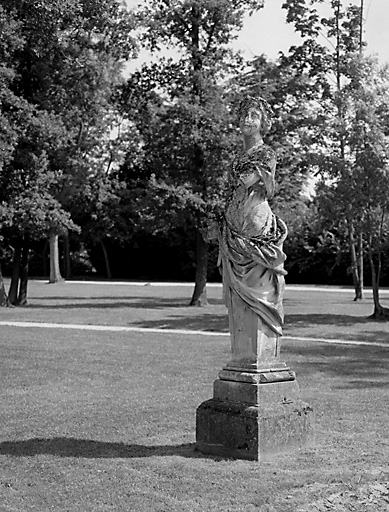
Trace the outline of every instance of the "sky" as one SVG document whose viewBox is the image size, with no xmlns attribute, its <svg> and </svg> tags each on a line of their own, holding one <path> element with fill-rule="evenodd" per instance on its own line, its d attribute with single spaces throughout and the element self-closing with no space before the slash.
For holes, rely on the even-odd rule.
<svg viewBox="0 0 389 512">
<path fill-rule="evenodd" d="M 280 51 L 287 52 L 290 46 L 298 42 L 298 37 L 294 32 L 293 26 L 285 22 L 286 11 L 281 8 L 284 0 L 265 0 L 265 6 L 252 16 L 245 19 L 243 28 L 240 33 L 238 39 L 233 43 L 233 47 L 242 51 L 247 58 L 264 54 L 271 59 L 275 59 Z M 382 63 L 389 62 L 389 0 L 364 0 L 364 8 L 365 28 L 364 39 L 368 44 L 366 54 L 377 54 Z M 130 65 L 131 69 L 149 59 L 148 52 L 142 51 L 138 60 Z M 135 7 L 141 0 L 126 0 L 129 7 Z M 345 0 L 343 5 L 348 6 L 351 1 Z M 359 0 L 353 0 L 353 4 L 359 4 Z M 330 4 L 330 0 L 325 0 L 324 4 Z"/>
<path fill-rule="evenodd" d="M 276 58 L 279 51 L 287 51 L 290 46 L 298 41 L 292 25 L 286 23 L 285 19 L 286 11 L 281 8 L 284 0 L 265 0 L 265 7 L 246 20 L 243 28 L 236 43 L 236 47 L 245 52 L 248 57 L 264 53 L 271 59 Z M 389 62 L 389 0 L 364 0 L 364 17 L 365 21 L 364 39 L 368 44 L 366 54 L 377 54 L 381 62 Z M 343 1 L 345 6 L 350 5 L 350 1 Z M 359 0 L 355 0 L 351 3 L 359 5 Z M 330 0 L 326 0 L 324 4 L 330 4 Z"/>
</svg>

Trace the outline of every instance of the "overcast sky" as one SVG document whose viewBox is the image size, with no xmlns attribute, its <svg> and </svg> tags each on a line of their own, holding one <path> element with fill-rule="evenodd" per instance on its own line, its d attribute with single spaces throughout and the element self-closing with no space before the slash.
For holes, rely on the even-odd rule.
<svg viewBox="0 0 389 512">
<path fill-rule="evenodd" d="M 287 52 L 290 46 L 299 41 L 291 25 L 286 23 L 285 19 L 286 11 L 281 8 L 284 0 L 265 0 L 265 7 L 252 16 L 245 19 L 244 26 L 233 46 L 237 49 L 242 50 L 247 58 L 263 54 L 267 55 L 271 59 L 275 59 L 280 51 Z M 389 62 L 389 0 L 364 0 L 364 16 L 365 20 L 364 39 L 368 44 L 366 54 L 377 54 L 381 62 Z M 141 52 L 137 65 L 148 58 L 148 52 Z M 135 7 L 142 0 L 125 0 L 130 7 Z M 351 3 L 359 5 L 360 0 L 344 1 L 345 7 Z M 330 0 L 325 0 L 324 5 L 330 5 Z M 135 67 L 135 62 L 130 67 Z"/>
<path fill-rule="evenodd" d="M 279 50 L 287 51 L 289 47 L 297 41 L 292 25 L 285 23 L 285 17 L 286 11 L 281 8 L 284 0 L 265 0 L 265 7 L 246 20 L 242 31 L 237 42 L 238 48 L 244 50 L 249 57 L 264 53 L 270 58 L 276 58 Z M 365 21 L 364 39 L 368 44 L 366 53 L 377 53 L 381 62 L 389 62 L 389 0 L 364 0 L 364 15 Z M 351 1 L 343 1 L 344 6 L 350 5 Z M 355 0 L 351 3 L 359 5 L 360 0 Z M 329 5 L 331 1 L 327 0 L 323 3 Z"/>
</svg>

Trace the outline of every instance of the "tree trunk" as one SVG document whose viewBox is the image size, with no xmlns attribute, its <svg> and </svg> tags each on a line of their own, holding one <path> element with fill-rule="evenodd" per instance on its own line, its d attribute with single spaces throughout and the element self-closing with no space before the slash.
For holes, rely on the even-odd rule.
<svg viewBox="0 0 389 512">
<path fill-rule="evenodd" d="M 359 233 L 358 238 L 358 255 L 356 260 L 357 268 L 357 278 L 355 288 L 355 296 L 354 301 L 361 300 L 363 299 L 364 283 L 363 279 L 364 267 L 363 241 L 363 237 L 362 233 Z"/>
<path fill-rule="evenodd" d="M 68 233 L 64 235 L 64 250 L 65 274 L 65 278 L 69 280 L 72 276 L 71 264 L 70 253 L 70 248 L 69 237 Z"/>
<path fill-rule="evenodd" d="M 363 299 L 364 285 L 364 257 L 363 238 L 363 234 L 364 233 L 360 232 L 359 237 L 359 273 L 360 283 L 361 297 L 359 298 Z"/>
<path fill-rule="evenodd" d="M 8 297 L 10 304 L 15 305 L 17 304 L 18 291 L 19 285 L 20 271 L 22 255 L 22 238 L 18 238 L 15 242 L 14 246 L 13 265 L 12 273 L 11 282 L 9 290 Z"/>
<path fill-rule="evenodd" d="M 106 270 L 106 274 L 108 279 L 112 279 L 112 275 L 110 267 L 109 259 L 105 244 L 104 244 L 103 240 L 100 240 L 100 242 L 102 249 L 104 257 L 105 266 Z"/>
<path fill-rule="evenodd" d="M 58 234 L 50 234 L 49 238 L 50 252 L 50 272 L 49 283 L 55 283 L 60 282 L 64 280 L 61 275 L 59 264 L 59 249 L 58 242 L 59 238 Z"/>
<path fill-rule="evenodd" d="M 19 291 L 18 295 L 17 304 L 22 306 L 27 304 L 27 296 L 28 276 L 29 254 L 29 249 L 30 243 L 29 236 L 25 235 L 23 242 L 21 262 L 20 273 L 20 280 Z"/>
<path fill-rule="evenodd" d="M 10 305 L 8 297 L 6 292 L 5 287 L 3 276 L 2 274 L 1 263 L 0 264 L 0 307 L 8 306 Z"/>
<path fill-rule="evenodd" d="M 385 308 L 380 304 L 379 293 L 379 283 L 373 256 L 372 236 L 373 235 L 369 234 L 369 245 L 368 250 L 371 273 L 372 286 L 374 307 L 374 311 L 371 317 L 378 320 L 383 319 L 389 318 L 389 308 Z"/>
<path fill-rule="evenodd" d="M 354 302 L 362 298 L 362 292 L 360 275 L 358 269 L 358 263 L 356 250 L 355 243 L 355 239 L 354 235 L 355 231 L 353 221 L 349 219 L 348 222 L 349 247 L 350 248 L 351 266 L 352 274 L 355 293 Z"/>
<path fill-rule="evenodd" d="M 207 280 L 208 260 L 208 242 L 205 241 L 200 231 L 201 230 L 197 230 L 197 246 L 196 269 L 196 279 L 195 286 L 192 298 L 190 304 L 192 306 L 201 306 L 208 305 L 206 285 Z"/>
<path fill-rule="evenodd" d="M 201 15 L 201 9 L 197 2 L 193 2 L 191 10 L 191 47 L 192 83 L 192 93 L 193 103 L 200 106 L 203 101 L 203 57 L 201 52 L 200 37 Z M 191 306 L 201 306 L 208 305 L 206 286 L 207 279 L 208 259 L 208 242 L 205 241 L 200 231 L 201 221 L 201 214 L 198 212 L 196 243 L 197 247 L 195 288 L 190 303 Z M 195 140 L 193 150 L 193 161 L 198 179 L 199 190 L 201 190 L 203 200 L 207 203 L 207 187 L 206 176 L 203 169 L 204 163 L 204 152 L 202 146 Z M 199 129 L 199 122 L 196 115 L 193 128 L 195 134 Z"/>
<path fill-rule="evenodd" d="M 337 3 L 335 7 L 335 20 L 336 46 L 335 50 L 336 54 L 336 73 L 337 95 L 336 102 L 339 123 L 344 127 L 344 108 L 342 96 L 342 69 L 341 46 L 341 3 Z M 350 213 L 347 216 L 350 254 L 351 258 L 351 268 L 355 293 L 354 302 L 362 298 L 362 292 L 360 276 L 358 270 L 358 264 L 355 245 L 355 231 L 353 219 Z M 342 168 L 342 177 L 347 179 L 348 177 L 345 150 L 346 144 L 343 129 L 339 134 L 339 143 L 340 159 L 343 165 Z"/>
<path fill-rule="evenodd" d="M 363 32 L 364 12 L 364 0 L 361 0 L 360 3 L 360 18 L 359 37 L 359 51 L 361 55 L 363 52 Z"/>
</svg>

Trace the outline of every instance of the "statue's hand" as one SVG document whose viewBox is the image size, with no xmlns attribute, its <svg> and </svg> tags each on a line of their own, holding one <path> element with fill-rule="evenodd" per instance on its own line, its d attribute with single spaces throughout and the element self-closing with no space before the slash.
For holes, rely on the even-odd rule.
<svg viewBox="0 0 389 512">
<path fill-rule="evenodd" d="M 243 182 L 245 186 L 247 189 L 254 185 L 259 179 L 259 177 L 257 173 L 256 172 L 252 172 L 252 173 L 246 176 L 242 177 L 243 178 Z"/>
<path fill-rule="evenodd" d="M 244 166 L 247 168 L 245 170 L 243 167 L 243 171 L 240 176 L 241 181 L 242 181 L 247 189 L 251 187 L 257 182 L 261 179 L 261 174 L 259 169 L 258 166 L 252 164 L 252 163 L 248 166 Z"/>
</svg>

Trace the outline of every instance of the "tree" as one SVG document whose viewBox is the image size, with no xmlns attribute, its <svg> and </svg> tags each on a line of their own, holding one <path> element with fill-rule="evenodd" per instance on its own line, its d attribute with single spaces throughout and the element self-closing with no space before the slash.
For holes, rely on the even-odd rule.
<svg viewBox="0 0 389 512">
<path fill-rule="evenodd" d="M 303 41 L 301 45 L 292 47 L 289 55 L 283 57 L 285 64 L 293 67 L 300 73 L 304 73 L 316 88 L 317 116 L 321 121 L 317 126 L 316 135 L 312 139 L 312 146 L 317 154 L 312 153 L 311 162 L 318 172 L 332 179 L 342 181 L 344 191 L 350 190 L 347 186 L 351 176 L 352 157 L 347 138 L 349 123 L 348 107 L 350 84 L 353 84 L 354 60 L 362 51 L 364 44 L 361 38 L 363 18 L 362 7 L 351 4 L 344 10 L 341 0 L 332 0 L 330 4 L 330 15 L 321 16 L 319 11 L 322 1 L 318 0 L 293 2 L 292 0 L 287 0 L 283 6 L 287 11 L 287 21 L 294 24 Z M 361 247 L 362 234 L 355 236 L 356 228 L 360 224 L 358 220 L 358 211 L 352 209 L 350 201 L 343 197 L 344 210 L 343 215 L 347 223 L 352 272 L 356 294 L 355 299 L 362 299 L 363 265 L 363 253 L 357 259 L 357 246 Z M 324 43 L 319 43 L 321 37 Z"/>
<path fill-rule="evenodd" d="M 318 127 L 315 147 L 317 154 L 312 159 L 322 177 L 319 200 L 320 210 L 334 226 L 344 224 L 347 230 L 351 259 L 351 266 L 357 299 L 362 298 L 363 284 L 363 263 L 364 239 L 367 243 L 372 276 L 375 305 L 374 317 L 384 316 L 386 312 L 378 302 L 379 273 L 381 248 L 384 231 L 388 196 L 387 172 L 388 144 L 387 135 L 388 85 L 388 73 L 386 68 L 381 69 L 376 60 L 363 57 L 364 44 L 362 40 L 363 6 L 350 5 L 345 10 L 339 0 L 331 0 L 332 16 L 321 18 L 316 8 L 321 1 L 297 2 L 287 1 L 284 5 L 288 12 L 288 21 L 294 22 L 304 41 L 301 46 L 292 48 L 291 55 L 285 60 L 310 77 L 320 86 L 322 105 L 322 125 Z M 333 42 L 331 49 L 318 43 L 316 38 L 323 32 L 327 41 Z"/>
<path fill-rule="evenodd" d="M 229 45 L 241 27 L 245 12 L 261 9 L 263 1 L 247 0 L 196 0 L 180 1 L 152 0 L 137 13 L 144 27 L 142 41 L 152 51 L 157 51 L 163 46 L 177 49 L 179 53 L 177 62 L 162 57 L 157 64 L 145 67 L 131 78 L 130 84 L 141 83 L 148 85 L 142 93 L 150 103 L 146 104 L 147 120 L 157 130 L 148 138 L 145 150 L 148 167 L 154 166 L 153 188 L 160 191 L 167 204 L 174 204 L 177 212 L 185 213 L 189 222 L 195 227 L 197 243 L 196 283 L 190 305 L 206 305 L 206 286 L 208 243 L 203 234 L 203 228 L 207 221 L 208 212 L 213 209 L 214 202 L 222 183 L 229 151 L 225 145 L 236 133 L 231 124 L 231 113 L 222 102 L 221 81 L 240 63 L 239 56 L 233 53 Z"/>
<path fill-rule="evenodd" d="M 8 12 L 0 5 L 0 60 L 2 64 L 0 67 L 0 102 L 1 106 L 0 115 L 0 173 L 12 157 L 20 126 L 14 121 L 22 117 L 23 109 L 25 106 L 24 102 L 19 100 L 10 87 L 15 76 L 13 57 L 14 52 L 23 45 L 23 39 L 18 35 L 19 25 L 12 14 Z M 8 306 L 9 302 L 5 287 L 0 263 L 0 306 Z M 9 212 L 6 205 L 0 203 L 0 232 L 3 226 L 4 221 L 9 218 Z M 0 233 L 0 251 L 2 250 L 3 237 Z"/>
<path fill-rule="evenodd" d="M 376 59 L 361 56 L 356 61 L 354 79 L 357 84 L 351 87 L 351 95 L 354 113 L 352 121 L 349 145 L 354 156 L 351 185 L 353 194 L 352 200 L 355 207 L 360 211 L 361 225 L 367 244 L 368 259 L 370 264 L 374 303 L 373 318 L 380 319 L 389 317 L 389 309 L 381 306 L 379 298 L 379 288 L 382 264 L 382 248 L 388 235 L 389 177 L 389 132 L 388 128 L 389 110 L 389 66 L 381 67 Z"/>
<path fill-rule="evenodd" d="M 82 194 L 90 173 L 98 180 L 103 173 L 95 173 L 97 159 L 101 159 L 95 148 L 100 147 L 99 153 L 106 149 L 103 140 L 111 128 L 114 115 L 111 99 L 113 91 L 121 80 L 121 69 L 124 63 L 133 53 L 135 44 L 130 35 L 133 25 L 133 17 L 117 2 L 83 0 L 81 4 L 72 0 L 65 5 L 58 3 L 54 5 L 33 4 L 20 13 L 22 17 L 27 16 L 29 21 L 27 30 L 34 30 L 34 38 L 28 38 L 32 50 L 39 53 L 39 58 L 31 59 L 29 75 L 25 80 L 35 80 L 35 92 L 32 100 L 47 110 L 58 113 L 67 131 L 67 140 L 63 146 L 51 154 L 51 164 L 61 175 L 55 190 L 55 195 L 66 208 L 72 208 L 70 198 Z M 51 243 L 52 253 L 58 254 L 58 233 L 52 233 Z M 46 19 L 44 26 L 45 33 L 36 31 L 37 20 Z M 51 275 L 55 274 L 54 267 L 58 268 L 58 260 L 51 257 L 52 266 Z"/>
<path fill-rule="evenodd" d="M 27 154 L 23 152 L 23 156 L 28 156 L 33 160 L 27 170 L 17 168 L 15 173 L 9 172 L 8 180 L 2 180 L 7 198 L 7 203 L 3 202 L 3 216 L 0 216 L 0 225 L 6 228 L 5 233 L 13 240 L 14 252 L 12 278 L 9 293 L 9 300 L 12 305 L 25 305 L 27 301 L 27 290 L 30 241 L 34 239 L 39 239 L 53 232 L 60 232 L 70 229 L 78 229 L 71 220 L 69 213 L 65 212 L 60 205 L 49 192 L 51 184 L 51 173 L 47 171 L 47 163 L 42 154 L 38 155 L 31 153 Z M 36 175 L 34 182 L 30 179 L 34 174 L 34 170 Z M 18 184 L 14 183 L 17 179 L 21 180 Z M 7 169 L 11 172 L 15 169 Z M 12 188 L 12 196 L 9 189 Z"/>
<path fill-rule="evenodd" d="M 1 191 L 3 200 L 11 205 L 16 195 L 34 188 L 46 173 L 51 182 L 45 182 L 40 207 L 52 209 L 53 203 L 46 194 L 52 197 L 66 223 L 49 221 L 50 230 L 36 229 L 41 233 L 45 232 L 55 242 L 68 223 L 68 215 L 63 208 L 70 210 L 69 197 L 82 194 L 83 186 L 95 166 L 96 148 L 110 129 L 110 122 L 113 116 L 111 97 L 114 89 L 120 81 L 120 71 L 124 61 L 132 55 L 135 44 L 129 33 L 133 27 L 133 17 L 119 3 L 106 0 L 93 0 L 46 1 L 16 2 L 12 0 L 4 0 L 2 11 L 7 21 L 13 20 L 15 31 L 13 37 L 17 42 L 9 52 L 9 58 L 14 70 L 9 82 L 13 97 L 24 104 L 30 113 L 31 131 L 25 120 L 13 119 L 11 125 L 15 134 L 13 147 L 7 162 L 3 181 L 8 186 Z M 7 228 L 29 239 L 24 225 L 17 227 L 14 220 L 23 217 L 13 215 L 13 223 Z M 44 161 L 44 165 L 39 170 L 34 161 Z M 58 268 L 58 259 L 51 258 L 54 266 Z M 31 132 L 40 144 L 35 144 L 31 137 Z M 53 243 L 54 253 L 57 244 Z"/>
</svg>

